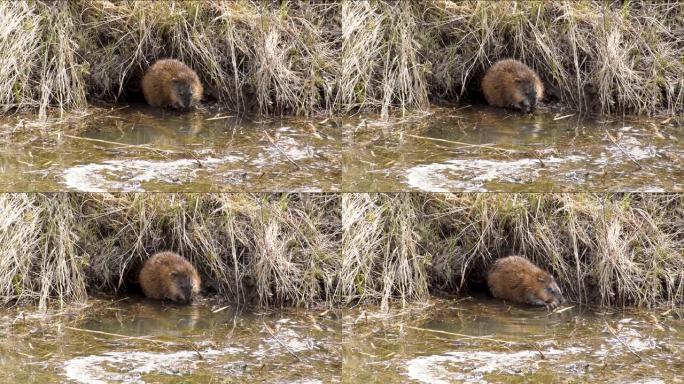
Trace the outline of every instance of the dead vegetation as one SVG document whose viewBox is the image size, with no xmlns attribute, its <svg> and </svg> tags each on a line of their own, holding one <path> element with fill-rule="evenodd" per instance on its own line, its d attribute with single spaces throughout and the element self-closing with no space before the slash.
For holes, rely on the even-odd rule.
<svg viewBox="0 0 684 384">
<path fill-rule="evenodd" d="M 342 201 L 344 230 L 341 290 L 345 302 L 367 301 L 378 302 L 386 308 L 390 303 L 426 300 L 429 289 L 463 294 L 476 283 L 483 284 L 485 274 L 496 258 L 514 254 L 524 255 L 554 275 L 567 298 L 580 303 L 608 305 L 681 305 L 684 301 L 684 203 L 680 194 L 450 194 L 345 194 Z"/>
<path fill-rule="evenodd" d="M 44 309 L 50 302 L 85 301 L 89 292 L 119 292 L 128 284 L 136 264 L 157 251 L 172 250 L 189 259 L 209 283 L 208 288 L 230 302 L 253 303 L 265 306 L 278 304 L 311 305 L 332 300 L 335 273 L 338 269 L 340 232 L 340 198 L 333 194 L 58 194 L 0 194 L 0 299 L 3 304 L 36 302 Z"/>
<path fill-rule="evenodd" d="M 684 7 L 681 2 L 517 1 L 460 1 L 432 0 L 420 2 L 368 1 L 313 2 L 289 1 L 267 3 L 255 1 L 168 1 L 164 2 L 85 0 L 58 3 L 26 0 L 0 3 L 0 105 L 3 112 L 36 111 L 43 117 L 50 111 L 87 107 L 87 99 L 114 101 L 121 99 L 135 87 L 145 69 L 158 58 L 174 57 L 185 62 L 198 72 L 211 98 L 235 110 L 268 113 L 348 113 L 359 110 L 377 110 L 386 116 L 394 108 L 401 110 L 427 108 L 428 98 L 453 100 L 466 96 L 484 70 L 501 57 L 515 57 L 536 69 L 565 106 L 604 113 L 675 114 L 684 111 Z"/>
</svg>

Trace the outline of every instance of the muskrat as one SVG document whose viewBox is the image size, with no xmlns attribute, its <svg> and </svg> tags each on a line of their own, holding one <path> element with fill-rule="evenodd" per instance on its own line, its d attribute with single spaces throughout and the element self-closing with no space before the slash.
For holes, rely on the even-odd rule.
<svg viewBox="0 0 684 384">
<path fill-rule="evenodd" d="M 533 110 L 544 95 L 544 87 L 537 74 L 530 68 L 521 62 L 514 59 L 504 59 L 497 62 L 489 68 L 481 82 L 481 89 L 488 103 L 493 106 L 500 107 L 517 109 L 527 113 Z"/>
<path fill-rule="evenodd" d="M 201 282 L 199 275 L 193 265 L 187 260 L 181 256 L 175 253 L 166 251 L 157 253 L 148 259 L 144 264 L 139 274 L 139 282 L 145 295 L 149 298 L 161 300 L 169 300 L 184 303 L 190 303 L 199 293 Z"/>
<path fill-rule="evenodd" d="M 489 289 L 494 297 L 521 303 L 545 307 L 549 310 L 555 309 L 563 301 L 560 289 L 552 275 L 542 270 L 526 259 L 520 256 L 509 256 L 497 260 L 488 273 L 487 282 Z"/>
<path fill-rule="evenodd" d="M 154 63 L 145 74 L 142 81 L 142 88 L 144 96 L 149 105 L 160 107 L 170 107 L 181 110 L 186 110 L 198 104 L 202 98 L 203 94 L 203 87 L 197 75 L 193 70 L 183 63 L 174 59 L 162 59 Z"/>
</svg>

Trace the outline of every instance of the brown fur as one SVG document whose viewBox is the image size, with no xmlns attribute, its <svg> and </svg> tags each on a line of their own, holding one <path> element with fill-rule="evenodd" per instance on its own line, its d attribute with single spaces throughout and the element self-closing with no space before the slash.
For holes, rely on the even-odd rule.
<svg viewBox="0 0 684 384">
<path fill-rule="evenodd" d="M 562 301 L 562 296 L 559 288 L 553 276 L 539 268 L 525 258 L 518 256 L 509 256 L 497 260 L 488 273 L 487 282 L 491 292 L 494 297 L 515 302 L 546 307 L 548 310 L 555 309 Z"/>
<path fill-rule="evenodd" d="M 192 299 L 198 295 L 201 284 L 201 280 L 196 270 L 192 264 L 184 258 L 173 252 L 160 252 L 155 254 L 146 261 L 139 275 L 139 282 L 145 295 L 149 298 L 161 300 L 169 300 L 184 303 L 190 303 Z"/>
<path fill-rule="evenodd" d="M 544 88 L 537 74 L 525 64 L 513 59 L 505 59 L 497 62 L 487 71 L 481 83 L 481 87 L 484 95 L 488 103 L 493 106 L 500 107 L 518 109 L 526 112 L 530 112 L 544 96 Z"/>
<path fill-rule="evenodd" d="M 195 106 L 201 101 L 203 94 L 203 87 L 197 75 L 193 70 L 183 63 L 174 59 L 164 59 L 156 62 L 152 65 L 144 76 L 142 82 L 142 88 L 144 96 L 149 105 L 160 107 L 169 107 L 182 110 L 186 110 L 193 106 Z"/>
</svg>

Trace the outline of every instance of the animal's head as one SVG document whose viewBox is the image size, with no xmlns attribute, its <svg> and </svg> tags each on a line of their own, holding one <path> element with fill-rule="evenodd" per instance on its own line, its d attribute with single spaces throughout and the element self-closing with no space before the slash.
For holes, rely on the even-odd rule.
<svg viewBox="0 0 684 384">
<path fill-rule="evenodd" d="M 173 88 L 171 93 L 172 107 L 181 110 L 187 110 L 192 106 L 193 102 L 194 90 L 190 82 L 186 81 L 182 79 L 173 79 L 172 84 Z"/>
<path fill-rule="evenodd" d="M 539 303 L 549 309 L 554 309 L 560 305 L 563 301 L 563 299 L 561 291 L 553 276 L 548 273 L 540 270 L 535 277 L 537 285 L 535 295 L 544 303 Z"/>
<path fill-rule="evenodd" d="M 169 278 L 171 283 L 169 299 L 182 303 L 190 303 L 198 295 L 200 288 L 200 280 L 196 271 L 191 266 L 183 265 L 178 265 L 169 270 Z"/>
<path fill-rule="evenodd" d="M 521 110 L 526 113 L 532 112 L 536 106 L 538 100 L 541 96 L 538 91 L 535 77 L 531 74 L 522 74 L 524 75 L 517 76 L 512 79 L 514 90 L 512 94 L 512 100 L 511 107 Z"/>
</svg>

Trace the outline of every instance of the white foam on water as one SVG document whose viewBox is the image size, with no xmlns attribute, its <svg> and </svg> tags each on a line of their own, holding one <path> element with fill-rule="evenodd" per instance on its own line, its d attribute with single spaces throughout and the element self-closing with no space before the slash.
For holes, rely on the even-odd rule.
<svg viewBox="0 0 684 384">
<path fill-rule="evenodd" d="M 297 332 L 291 329 L 281 329 L 277 331 L 276 337 L 264 339 L 264 344 L 260 344 L 258 348 L 254 350 L 251 354 L 253 357 L 260 358 L 272 356 L 276 353 L 293 352 L 300 352 L 313 350 L 315 346 L 315 340 L 312 338 L 300 336 Z"/>
<path fill-rule="evenodd" d="M 234 346 L 221 349 L 208 349 L 199 351 L 202 357 L 199 356 L 197 351 L 182 351 L 166 353 L 158 352 L 125 351 L 119 352 L 109 352 L 102 354 L 77 357 L 65 362 L 64 370 L 68 379 L 79 383 L 98 384 L 105 384 L 113 381 L 128 383 L 143 383 L 142 374 L 154 373 L 172 375 L 191 374 L 196 368 L 197 363 L 202 361 L 213 360 L 222 355 L 239 353 L 243 350 Z"/>
<path fill-rule="evenodd" d="M 432 192 L 445 192 L 456 189 L 464 191 L 482 192 L 487 190 L 484 186 L 486 182 L 494 181 L 523 184 L 536 180 L 539 176 L 539 171 L 568 162 L 582 160 L 581 156 L 569 156 L 565 158 L 560 158 L 551 156 L 540 161 L 536 159 L 502 160 L 468 159 L 457 159 L 449 160 L 443 163 L 424 164 L 410 168 L 406 173 L 407 182 L 411 187 Z"/>
<path fill-rule="evenodd" d="M 621 139 L 620 145 L 613 145 L 606 147 L 606 151 L 601 153 L 599 157 L 592 162 L 598 165 L 619 164 L 630 161 L 630 157 L 636 161 L 653 158 L 657 156 L 657 150 L 655 146 L 651 145 L 644 145 L 637 139 L 633 137 L 626 137 Z"/>
<path fill-rule="evenodd" d="M 252 164 L 257 166 L 272 165 L 274 164 L 274 159 L 278 159 L 278 161 L 290 161 L 284 158 L 283 153 L 287 154 L 287 158 L 293 161 L 297 161 L 314 157 L 315 153 L 314 148 L 308 145 L 302 145 L 293 138 L 291 137 L 281 137 L 276 141 L 277 147 L 271 145 L 252 162 Z"/>
<path fill-rule="evenodd" d="M 68 188 L 79 191 L 88 192 L 103 192 L 111 190 L 132 191 L 143 191 L 142 182 L 159 182 L 176 184 L 191 182 L 196 176 L 196 172 L 222 164 L 242 160 L 240 156 L 229 155 L 221 158 L 211 157 L 199 159 L 182 159 L 170 161 L 132 160 L 110 160 L 102 162 L 75 166 L 63 171 L 64 183 Z"/>
<path fill-rule="evenodd" d="M 515 375 L 522 375 L 538 370 L 538 362 L 547 361 L 562 356 L 583 352 L 583 348 L 571 347 L 564 349 L 557 349 L 553 348 L 543 351 L 543 359 L 538 351 L 526 350 L 515 352 L 462 351 L 449 352 L 439 355 L 425 356 L 413 359 L 407 362 L 407 371 L 408 377 L 422 383 L 446 384 L 456 382 L 487 383 L 483 375 L 494 372 Z"/>
</svg>

